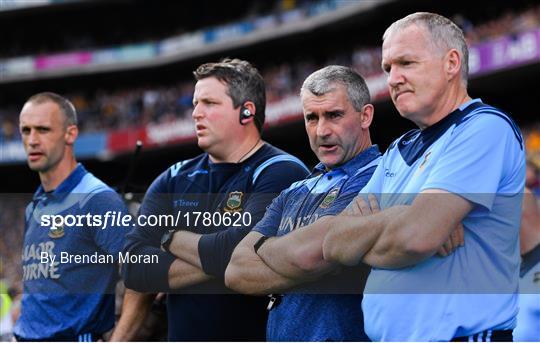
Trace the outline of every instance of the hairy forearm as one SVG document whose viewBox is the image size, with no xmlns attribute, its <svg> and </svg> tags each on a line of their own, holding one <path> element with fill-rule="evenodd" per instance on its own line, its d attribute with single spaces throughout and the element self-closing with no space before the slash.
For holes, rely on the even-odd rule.
<svg viewBox="0 0 540 343">
<path fill-rule="evenodd" d="M 385 225 L 387 221 L 387 217 L 381 213 L 362 217 L 343 214 L 336 217 L 328 224 L 332 227 L 325 237 L 323 244 L 323 256 L 326 261 L 338 263 L 350 266 L 356 265 L 361 261 L 363 257 L 374 245 L 384 229 Z"/>
<path fill-rule="evenodd" d="M 269 239 L 265 243 L 259 250 L 258 254 L 264 262 L 268 266 L 277 273 L 299 281 L 308 281 L 316 278 L 328 272 L 334 268 L 334 264 L 324 260 L 322 246 L 325 236 L 330 228 L 331 217 L 324 217 L 312 224 L 295 230 L 284 236 Z"/>
<path fill-rule="evenodd" d="M 169 270 L 169 287 L 173 289 L 178 289 L 187 287 L 211 279 L 212 277 L 206 274 L 202 269 L 200 258 L 198 252 L 198 243 L 201 235 L 186 231 L 177 231 L 174 235 L 168 250 L 177 258 L 172 264 Z"/>
<path fill-rule="evenodd" d="M 242 243 L 235 249 L 225 273 L 225 282 L 226 286 L 240 293 L 256 295 L 263 294 L 268 294 L 282 291 L 296 285 L 297 281 L 288 278 L 274 271 L 262 261 L 260 257 L 253 251 L 253 245 L 258 237 L 247 237 L 247 241 Z"/>
<path fill-rule="evenodd" d="M 378 204 L 371 204 L 377 206 L 377 213 L 364 212 L 364 217 L 341 216 L 336 220 L 335 229 L 331 231 L 325 240 L 324 251 L 326 258 L 350 265 L 357 263 L 361 260 L 372 266 L 384 268 L 399 268 L 416 264 L 434 255 L 445 243 L 460 224 L 461 220 L 473 209 L 473 204 L 458 195 L 434 189 L 425 191 L 416 197 L 412 205 L 408 206 L 395 206 L 378 213 Z"/>
<path fill-rule="evenodd" d="M 297 283 L 293 280 L 285 277 L 275 272 L 265 264 L 262 260 L 252 259 L 244 259 L 240 264 L 232 260 L 226 270 L 225 279 L 226 285 L 230 288 L 241 293 L 253 295 L 262 295 L 280 292 L 286 289 L 293 287 Z"/>
<path fill-rule="evenodd" d="M 173 239 L 169 247 L 170 252 L 174 255 L 179 259 L 199 268 L 202 269 L 201 261 L 199 255 L 198 249 L 198 245 L 201 235 L 197 234 L 187 231 L 179 231 L 174 234 Z"/>
<path fill-rule="evenodd" d="M 411 205 L 403 208 L 402 212 L 389 217 L 389 223 L 373 247 L 363 260 L 370 265 L 386 268 L 399 268 L 414 265 L 431 257 L 450 239 L 452 234 L 461 223 L 463 219 L 474 208 L 474 204 L 459 195 L 436 189 L 429 189 L 419 194 Z M 389 213 L 394 207 L 384 211 Z"/>
<path fill-rule="evenodd" d="M 178 289 L 183 288 L 206 281 L 212 278 L 212 277 L 204 273 L 201 269 L 182 260 L 176 259 L 170 266 L 168 275 L 169 285 L 170 289 Z"/>
<path fill-rule="evenodd" d="M 148 313 L 153 300 L 155 298 L 155 294 L 140 293 L 129 289 L 126 289 L 124 296 L 121 316 L 109 340 L 114 342 L 123 341 L 130 341 L 134 339 L 139 329 L 142 325 Z"/>
<path fill-rule="evenodd" d="M 436 247 L 429 249 L 422 249 L 415 244 L 414 241 L 423 239 L 422 235 L 415 230 L 407 230 L 406 226 L 402 225 L 393 220 L 389 225 L 383 229 L 375 241 L 373 245 L 362 257 L 363 262 L 374 267 L 398 269 L 416 264 L 434 255 L 437 249 Z"/>
<path fill-rule="evenodd" d="M 415 241 L 428 239 L 420 233 L 424 230 L 421 223 L 408 224 L 410 221 L 409 206 L 397 206 L 386 209 L 385 211 L 362 217 L 350 216 L 338 216 L 335 226 L 326 237 L 323 245 L 324 257 L 329 260 L 351 266 L 357 264 L 361 261 L 374 267 L 385 268 L 400 268 L 415 264 L 433 255 L 437 251 L 437 246 L 431 250 L 417 245 Z M 427 240 L 425 246 L 429 245 Z"/>
</svg>

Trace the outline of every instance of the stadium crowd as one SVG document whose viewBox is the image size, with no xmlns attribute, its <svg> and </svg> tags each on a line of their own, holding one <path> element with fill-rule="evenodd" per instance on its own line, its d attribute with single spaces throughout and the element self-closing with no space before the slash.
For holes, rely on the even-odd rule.
<svg viewBox="0 0 540 343">
<path fill-rule="evenodd" d="M 475 24 L 474 25 L 463 16 L 462 15 L 458 15 L 453 18 L 456 23 L 458 23 L 464 32 L 467 41 L 469 45 L 501 36 L 501 35 L 510 33 L 514 34 L 536 28 L 540 22 L 540 6 L 536 5 L 521 11 L 511 10 L 504 12 L 501 16 L 494 20 L 490 20 L 483 23 Z"/>
<path fill-rule="evenodd" d="M 2 194 L 0 198 L 0 231 L 2 235 L 0 242 L 0 280 L 5 279 L 9 286 L 17 290 L 21 291 L 21 276 L 22 272 L 21 263 L 21 250 L 23 239 L 24 217 L 24 211 L 30 197 L 29 195 Z"/>
<path fill-rule="evenodd" d="M 96 132 L 136 127 L 152 123 L 165 123 L 190 116 L 192 106 L 191 101 L 193 90 L 192 78 L 188 78 L 176 83 L 164 85 L 143 85 L 133 88 L 118 89 L 112 91 L 103 89 L 92 93 L 74 92 L 67 95 L 79 110 L 81 132 Z M 357 46 L 349 50 L 341 52 L 327 58 L 322 64 L 308 57 L 299 62 L 293 62 L 262 68 L 262 73 L 267 83 L 267 103 L 273 103 L 291 94 L 296 94 L 301 83 L 308 74 L 325 65 L 334 64 L 350 65 L 365 78 L 380 73 L 380 48 Z M 474 25 L 462 15 L 456 15 L 454 19 L 463 29 L 469 44 L 497 37 L 509 33 L 517 33 L 540 26 L 540 4 L 521 11 L 508 11 L 498 18 Z M 0 108 L 0 143 L 20 139 L 16 125 L 19 108 L 15 106 Z"/>
<path fill-rule="evenodd" d="M 12 327 L 19 308 L 19 303 L 22 290 L 22 264 L 21 251 L 23 243 L 24 229 L 24 214 L 25 208 L 30 196 L 22 194 L 17 195 L 11 194 L 3 194 L 0 197 L 0 232 L 2 237 L 0 243 L 0 341 L 10 340 Z"/>
<path fill-rule="evenodd" d="M 0 58 L 7 58 L 30 55 L 41 55 L 75 51 L 90 50 L 155 41 L 171 36 L 177 36 L 193 30 L 221 24 L 228 21 L 250 19 L 298 8 L 307 8 L 311 1 L 303 0 L 273 0 L 263 2 L 243 1 L 239 2 L 239 6 L 232 11 L 225 5 L 213 4 L 213 10 L 205 15 L 199 15 L 196 19 L 190 18 L 190 14 L 184 15 L 180 12 L 190 13 L 185 8 L 202 8 L 212 2 L 208 1 L 177 2 L 173 1 L 143 3 L 136 1 L 110 5 L 113 10 L 122 10 L 125 17 L 129 18 L 129 22 L 120 23 L 115 14 L 100 13 L 100 21 L 107 24 L 101 26 L 93 25 L 92 30 L 88 30 L 88 25 L 95 20 L 92 15 L 82 19 L 78 14 L 77 4 L 73 6 L 75 15 L 65 15 L 63 26 L 69 26 L 71 30 L 62 30 L 62 35 L 56 35 L 59 26 L 54 25 L 43 27 L 39 32 L 35 32 L 34 39 L 29 39 L 23 30 L 14 30 L 5 36 L 4 48 L 0 52 Z M 55 18 L 64 15 L 61 11 L 56 10 L 59 15 L 53 12 L 47 16 L 40 12 L 41 16 L 29 16 L 30 19 Z M 99 6 L 95 9 L 89 8 L 90 12 L 99 10 Z M 160 25 L 152 25 L 157 21 Z M 69 12 L 69 7 L 63 10 Z M 53 35 L 55 39 L 48 39 Z"/>
</svg>

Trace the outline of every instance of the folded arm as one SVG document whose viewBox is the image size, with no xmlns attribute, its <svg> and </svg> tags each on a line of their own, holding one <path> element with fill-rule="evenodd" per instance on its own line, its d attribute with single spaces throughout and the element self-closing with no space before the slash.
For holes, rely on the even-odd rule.
<svg viewBox="0 0 540 343">
<path fill-rule="evenodd" d="M 383 268 L 399 268 L 416 264 L 434 255 L 445 243 L 462 220 L 473 208 L 473 204 L 458 195 L 434 189 L 425 191 L 418 195 L 411 206 L 395 206 L 374 214 L 362 217 L 346 214 L 334 218 L 330 224 L 332 228 L 325 238 L 323 246 L 324 258 L 329 261 L 341 263 L 347 265 L 354 265 L 362 261 L 373 266 Z M 364 201 L 357 198 L 355 201 Z M 373 208 L 373 199 L 370 203 Z"/>
<path fill-rule="evenodd" d="M 225 282 L 226 286 L 241 293 L 254 295 L 276 293 L 295 286 L 298 282 L 294 280 L 277 273 L 268 266 L 264 262 L 254 251 L 254 245 L 263 235 L 258 232 L 252 231 L 238 244 L 232 255 L 231 260 L 225 272 Z"/>
<path fill-rule="evenodd" d="M 265 242 L 258 251 L 258 254 L 265 263 L 276 272 L 289 278 L 299 281 L 308 281 L 316 278 L 334 269 L 337 265 L 324 260 L 322 246 L 325 237 L 330 228 L 328 224 L 331 220 L 332 216 L 326 216 L 311 224 L 294 230 L 288 234 L 283 236 L 271 238 Z"/>
</svg>

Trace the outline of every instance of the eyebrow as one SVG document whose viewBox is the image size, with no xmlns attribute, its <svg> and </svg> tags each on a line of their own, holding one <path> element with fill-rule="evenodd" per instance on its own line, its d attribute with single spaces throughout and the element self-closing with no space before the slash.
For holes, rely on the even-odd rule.
<svg viewBox="0 0 540 343">
<path fill-rule="evenodd" d="M 214 102 L 218 102 L 218 100 L 217 99 L 212 97 L 213 96 L 204 96 L 206 97 L 202 97 L 197 100 L 193 97 L 192 102 L 195 106 L 195 103 L 202 102 L 200 101 L 205 102 L 211 101 Z"/>
<path fill-rule="evenodd" d="M 32 129 L 30 128 L 39 129 L 51 129 L 51 126 L 39 125 L 33 125 L 35 126 L 30 125 L 22 124 L 24 125 L 20 125 L 20 129 Z"/>
<path fill-rule="evenodd" d="M 322 114 L 325 116 L 332 115 L 340 115 L 345 113 L 345 110 L 341 109 L 336 109 L 338 110 L 326 111 Z M 318 116 L 318 114 L 314 112 L 309 112 L 304 114 L 304 117 L 314 116 Z"/>
<path fill-rule="evenodd" d="M 323 114 L 328 115 L 337 115 L 345 113 L 345 111 L 340 109 L 336 109 L 338 110 L 328 111 L 327 111 Z"/>
<path fill-rule="evenodd" d="M 392 59 L 390 60 L 395 61 L 410 59 L 414 59 L 419 57 L 413 54 L 409 53 L 405 53 L 392 58 Z M 382 63 L 386 62 L 385 61 L 384 57 L 382 60 Z"/>
<path fill-rule="evenodd" d="M 401 62 L 407 60 L 417 60 L 420 58 L 419 57 L 409 53 L 406 53 L 393 58 L 390 61 L 386 60 L 383 58 L 381 62 L 381 67 L 384 71 L 385 67 L 385 66 L 389 66 L 394 63 L 399 62 Z"/>
</svg>

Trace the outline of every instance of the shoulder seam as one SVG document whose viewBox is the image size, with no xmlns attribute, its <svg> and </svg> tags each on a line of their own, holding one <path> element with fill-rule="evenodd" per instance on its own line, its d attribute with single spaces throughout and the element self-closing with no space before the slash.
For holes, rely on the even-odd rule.
<svg viewBox="0 0 540 343">
<path fill-rule="evenodd" d="M 271 165 L 280 162 L 292 162 L 297 164 L 303 168 L 308 172 L 309 172 L 309 170 L 302 161 L 301 161 L 297 158 L 291 155 L 286 155 L 282 154 L 273 157 L 267 160 L 258 166 L 253 173 L 252 180 L 252 185 L 254 185 L 262 171 Z"/>
<path fill-rule="evenodd" d="M 114 194 L 119 195 L 115 191 L 110 188 L 106 186 L 107 187 L 100 187 L 93 190 L 89 193 L 79 202 L 79 206 L 82 208 L 95 196 L 102 193 L 112 192 Z"/>
<path fill-rule="evenodd" d="M 355 172 L 354 176 L 357 176 L 369 169 L 373 168 L 378 166 L 382 160 L 382 156 L 379 156 L 373 160 L 366 165 L 360 168 Z"/>
<path fill-rule="evenodd" d="M 293 182 L 286 190 L 293 190 L 303 186 L 306 186 L 307 188 L 306 184 L 310 181 L 314 179 L 319 178 L 323 175 L 321 174 L 313 176 L 308 176 L 307 178 Z"/>
<path fill-rule="evenodd" d="M 180 171 L 184 165 L 192 160 L 193 159 L 186 159 L 188 160 L 183 160 L 176 163 L 170 167 L 169 166 L 170 174 L 171 178 L 174 178 Z"/>
<path fill-rule="evenodd" d="M 511 119 L 509 115 L 502 111 L 494 107 L 490 106 L 486 106 L 474 110 L 469 113 L 466 117 L 471 117 L 469 116 L 477 115 L 482 113 L 491 114 L 497 116 L 501 118 L 509 124 L 514 134 L 514 135 L 520 146 L 520 149 L 523 150 L 523 139 L 519 129 L 512 119 Z"/>
</svg>

